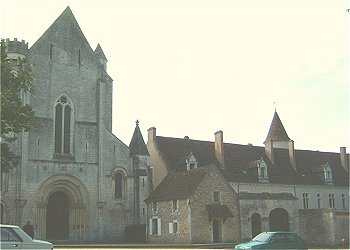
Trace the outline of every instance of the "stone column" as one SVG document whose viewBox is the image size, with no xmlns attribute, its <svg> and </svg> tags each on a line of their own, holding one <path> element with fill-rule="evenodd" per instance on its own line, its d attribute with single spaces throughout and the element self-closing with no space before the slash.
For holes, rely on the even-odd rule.
<svg viewBox="0 0 350 250">
<path fill-rule="evenodd" d="M 105 202 L 97 202 L 97 216 L 98 232 L 98 236 L 97 238 L 100 242 L 103 238 L 104 231 L 103 228 L 104 223 L 103 218 L 103 211 L 106 204 Z"/>
<path fill-rule="evenodd" d="M 34 219 L 33 223 L 35 228 L 35 238 L 40 239 L 46 239 L 46 216 L 47 208 L 45 204 L 39 203 L 36 208 L 35 211 L 33 221 Z"/>
</svg>

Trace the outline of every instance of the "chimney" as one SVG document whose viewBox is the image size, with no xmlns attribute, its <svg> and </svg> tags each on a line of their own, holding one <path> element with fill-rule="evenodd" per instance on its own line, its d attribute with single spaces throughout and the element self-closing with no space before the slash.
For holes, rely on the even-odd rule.
<svg viewBox="0 0 350 250">
<path fill-rule="evenodd" d="M 341 166 L 347 171 L 349 171 L 349 160 L 347 156 L 346 149 L 346 147 L 340 147 L 340 156 Z"/>
<path fill-rule="evenodd" d="M 274 157 L 273 140 L 271 139 L 265 143 L 265 153 L 271 162 L 274 164 Z"/>
<path fill-rule="evenodd" d="M 223 136 L 223 132 L 220 130 L 214 133 L 215 137 L 215 154 L 216 158 L 219 162 L 222 168 L 223 166 L 224 168 L 224 149 Z"/>
<path fill-rule="evenodd" d="M 296 166 L 296 160 L 295 155 L 294 142 L 295 141 L 291 140 L 288 142 L 289 156 L 290 163 L 294 170 L 297 171 Z"/>
<path fill-rule="evenodd" d="M 152 127 L 148 129 L 148 143 L 147 141 L 148 145 L 150 143 L 154 143 L 156 139 L 156 128 L 154 127 Z"/>
</svg>

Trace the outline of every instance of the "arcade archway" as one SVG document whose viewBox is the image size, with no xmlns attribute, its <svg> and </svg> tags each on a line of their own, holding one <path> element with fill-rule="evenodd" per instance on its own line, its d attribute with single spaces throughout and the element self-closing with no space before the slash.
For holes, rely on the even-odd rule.
<svg viewBox="0 0 350 250">
<path fill-rule="evenodd" d="M 288 213 L 285 209 L 281 208 L 275 208 L 277 209 L 273 209 L 270 213 L 269 218 L 270 231 L 289 231 L 289 217 Z"/>
</svg>

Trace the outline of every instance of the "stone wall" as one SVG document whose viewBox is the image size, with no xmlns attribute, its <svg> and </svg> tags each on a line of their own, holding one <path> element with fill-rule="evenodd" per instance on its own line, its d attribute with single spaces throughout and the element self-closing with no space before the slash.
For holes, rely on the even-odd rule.
<svg viewBox="0 0 350 250">
<path fill-rule="evenodd" d="M 212 204 L 214 203 L 213 196 L 213 191 L 220 191 L 220 196 L 221 204 L 227 206 L 230 210 L 233 216 L 224 220 L 221 218 L 222 234 L 222 242 L 240 242 L 240 225 L 239 202 L 236 194 L 226 181 L 216 166 L 208 166 L 208 173 L 196 190 L 195 194 L 190 198 L 191 206 L 191 239 L 192 243 L 209 243 L 213 242 L 212 221 L 209 217 L 206 205 Z"/>
<path fill-rule="evenodd" d="M 342 239 L 345 239 L 348 243 L 349 239 L 349 213 L 347 212 L 336 211 L 331 209 L 305 209 L 303 210 L 299 210 L 300 218 L 300 235 L 305 241 L 308 245 L 319 246 L 337 246 L 342 245 Z"/>
<path fill-rule="evenodd" d="M 269 223 L 269 216 L 272 210 L 278 208 L 282 208 L 288 212 L 289 224 L 290 231 L 298 232 L 298 217 L 297 200 L 275 200 L 251 199 L 253 200 L 245 199 L 241 199 L 240 202 L 241 226 L 242 241 L 249 241 L 252 237 L 252 223 L 251 219 L 253 214 L 256 213 L 261 216 L 261 231 L 271 231 Z"/>
<path fill-rule="evenodd" d="M 148 232 L 147 238 L 148 242 L 153 243 L 190 243 L 190 234 L 189 211 L 188 200 L 178 200 L 178 211 L 173 211 L 172 201 L 161 201 L 157 202 L 158 206 L 158 210 L 155 214 L 152 210 L 152 204 L 149 204 L 148 209 L 148 219 L 149 217 L 147 233 Z M 154 218 L 161 218 L 161 231 L 160 235 L 152 235 L 150 231 L 150 220 Z M 178 223 L 178 233 L 169 233 L 169 223 L 172 223 L 175 219 Z"/>
</svg>

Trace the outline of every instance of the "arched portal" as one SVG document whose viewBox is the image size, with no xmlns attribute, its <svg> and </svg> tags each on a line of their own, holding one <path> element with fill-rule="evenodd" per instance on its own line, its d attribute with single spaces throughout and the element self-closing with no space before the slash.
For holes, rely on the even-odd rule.
<svg viewBox="0 0 350 250">
<path fill-rule="evenodd" d="M 260 233 L 261 233 L 261 217 L 258 213 L 254 213 L 251 217 L 252 236 L 252 238 L 253 238 Z"/>
<path fill-rule="evenodd" d="M 281 208 L 276 208 L 271 211 L 269 217 L 270 231 L 289 231 L 289 217 L 288 213 L 285 209 Z"/>
<path fill-rule="evenodd" d="M 68 197 L 63 191 L 59 191 L 54 193 L 49 197 L 48 201 L 46 219 L 46 223 L 47 239 L 52 240 L 59 240 L 68 239 L 69 235 L 69 216 L 70 202 Z"/>
<path fill-rule="evenodd" d="M 67 175 L 57 175 L 50 177 L 41 184 L 36 196 L 37 204 L 37 208 L 34 215 L 34 223 L 36 226 L 36 230 L 35 234 L 37 238 L 57 240 L 82 240 L 86 239 L 88 227 L 88 193 L 86 187 L 78 178 Z"/>
</svg>

